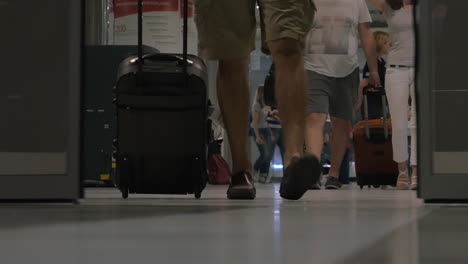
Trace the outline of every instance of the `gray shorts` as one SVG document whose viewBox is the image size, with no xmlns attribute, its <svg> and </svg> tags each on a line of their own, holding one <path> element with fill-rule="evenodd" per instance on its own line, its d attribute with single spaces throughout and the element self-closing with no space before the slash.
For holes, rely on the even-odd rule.
<svg viewBox="0 0 468 264">
<path fill-rule="evenodd" d="M 353 120 L 354 116 L 354 106 L 356 102 L 358 94 L 359 78 L 359 68 L 357 68 L 352 73 L 345 77 L 339 78 L 330 77 L 311 71 L 307 70 L 308 82 L 308 90 L 307 115 L 314 113 L 321 113 L 330 114 L 330 116 L 346 120 Z"/>
</svg>

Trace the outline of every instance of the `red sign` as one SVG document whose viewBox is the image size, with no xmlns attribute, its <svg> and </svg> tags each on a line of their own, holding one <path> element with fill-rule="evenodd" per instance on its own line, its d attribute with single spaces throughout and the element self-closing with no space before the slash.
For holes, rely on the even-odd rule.
<svg viewBox="0 0 468 264">
<path fill-rule="evenodd" d="M 194 6 L 193 4 L 193 0 L 188 0 L 188 16 L 190 19 L 193 15 Z M 181 18 L 183 18 L 184 12 L 184 0 L 180 0 L 180 5 L 181 7 L 180 12 Z"/>
<path fill-rule="evenodd" d="M 179 10 L 179 4 L 178 0 L 143 0 L 143 12 L 171 11 L 175 12 Z M 115 18 L 123 17 L 124 16 L 134 15 L 138 13 L 138 9 L 137 4 L 138 0 L 114 0 L 114 10 Z"/>
</svg>

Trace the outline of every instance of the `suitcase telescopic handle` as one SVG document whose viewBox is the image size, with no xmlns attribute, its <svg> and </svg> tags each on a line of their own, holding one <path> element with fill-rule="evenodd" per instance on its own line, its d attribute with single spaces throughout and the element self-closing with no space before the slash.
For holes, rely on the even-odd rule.
<svg viewBox="0 0 468 264">
<path fill-rule="evenodd" d="M 138 59 L 137 80 L 137 84 L 139 88 L 139 93 L 143 92 L 142 91 L 142 87 L 144 82 L 143 77 L 143 69 L 144 59 L 149 57 L 143 57 L 143 20 L 142 22 L 143 16 L 143 0 L 138 0 L 137 4 L 138 8 Z M 183 71 L 185 76 L 184 81 L 184 87 L 187 87 L 188 83 L 188 79 L 187 66 L 192 63 L 188 59 L 188 45 L 187 41 L 188 35 L 188 0 L 184 0 L 183 3 L 183 54 L 181 63 L 183 67 Z"/>
<path fill-rule="evenodd" d="M 142 27 L 143 5 L 143 0 L 138 0 L 137 5 L 138 14 L 137 15 L 138 19 L 137 23 L 138 33 L 138 50 L 137 71 L 136 75 L 137 81 L 137 93 L 141 95 L 143 91 L 143 86 L 144 82 L 143 77 L 143 63 L 144 65 L 143 56 L 143 35 L 142 31 L 143 31 Z"/>
<path fill-rule="evenodd" d="M 369 117 L 368 108 L 368 99 L 369 89 L 378 89 L 377 93 L 381 95 L 382 105 L 382 115 L 383 119 L 384 131 L 385 140 L 389 139 L 389 129 L 387 115 L 386 99 L 386 95 L 385 91 L 383 87 L 374 87 L 369 85 L 365 87 L 363 92 L 364 96 L 364 104 L 365 126 L 365 134 L 367 139 L 370 139 Z"/>
<path fill-rule="evenodd" d="M 188 47 L 188 39 L 187 41 L 188 35 L 188 0 L 184 0 L 183 3 L 183 49 L 184 72 L 185 73 L 187 73 L 187 69 Z"/>
</svg>

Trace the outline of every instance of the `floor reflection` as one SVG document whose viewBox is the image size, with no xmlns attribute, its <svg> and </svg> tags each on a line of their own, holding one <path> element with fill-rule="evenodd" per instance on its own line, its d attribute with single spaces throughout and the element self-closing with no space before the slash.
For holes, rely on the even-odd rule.
<svg viewBox="0 0 468 264">
<path fill-rule="evenodd" d="M 390 263 L 404 263 L 413 264 L 420 263 L 425 264 L 448 263 L 452 264 L 463 263 L 468 263 L 468 207 L 451 207 L 438 207 L 428 214 L 422 217 L 418 220 L 403 226 L 382 239 L 377 241 L 371 246 L 359 251 L 350 257 L 344 259 L 338 263 L 356 264 L 377 263 L 381 264 Z"/>
</svg>

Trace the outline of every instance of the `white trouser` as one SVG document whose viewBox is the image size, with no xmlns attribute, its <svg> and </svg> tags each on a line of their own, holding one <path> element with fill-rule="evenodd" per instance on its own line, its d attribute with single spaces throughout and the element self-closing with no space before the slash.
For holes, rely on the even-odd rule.
<svg viewBox="0 0 468 264">
<path fill-rule="evenodd" d="M 417 123 L 416 116 L 416 100 L 415 95 L 414 72 L 414 68 L 393 68 L 389 67 L 386 71 L 385 83 L 386 87 L 385 88 L 389 105 L 392 123 L 393 160 L 399 163 L 408 161 L 408 128 L 411 136 L 411 154 L 410 165 L 417 165 L 417 132 L 416 127 Z M 409 97 L 411 97 L 411 105 L 410 109 L 411 117 L 408 123 L 408 105 Z"/>
</svg>

